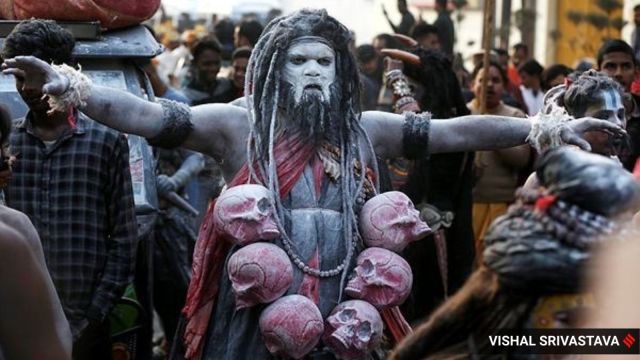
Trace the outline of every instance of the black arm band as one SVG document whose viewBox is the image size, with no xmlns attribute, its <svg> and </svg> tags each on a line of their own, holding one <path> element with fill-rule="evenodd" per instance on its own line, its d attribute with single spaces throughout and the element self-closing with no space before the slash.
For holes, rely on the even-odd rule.
<svg viewBox="0 0 640 360">
<path fill-rule="evenodd" d="M 425 159 L 429 157 L 429 134 L 430 130 L 431 114 L 427 112 L 421 114 L 417 114 L 410 112 L 406 112 L 402 115 L 405 117 L 405 122 L 403 126 L 403 148 L 404 156 L 409 159 Z"/>
<path fill-rule="evenodd" d="M 190 107 L 184 104 L 174 101 L 163 99 L 158 99 L 158 103 L 163 107 L 163 126 L 160 132 L 152 138 L 147 139 L 150 145 L 169 149 L 179 147 L 186 139 L 194 128 L 194 126 L 191 120 L 192 115 Z"/>
</svg>

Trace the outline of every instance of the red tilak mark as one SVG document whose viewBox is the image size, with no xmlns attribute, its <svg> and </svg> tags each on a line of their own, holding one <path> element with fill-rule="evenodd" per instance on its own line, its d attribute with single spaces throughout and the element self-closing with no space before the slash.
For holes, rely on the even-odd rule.
<svg viewBox="0 0 640 360">
<path fill-rule="evenodd" d="M 542 212 L 545 212 L 547 208 L 555 202 L 556 198 L 556 197 L 552 195 L 547 195 L 549 196 L 544 196 L 538 199 L 535 204 L 535 209 Z"/>
</svg>

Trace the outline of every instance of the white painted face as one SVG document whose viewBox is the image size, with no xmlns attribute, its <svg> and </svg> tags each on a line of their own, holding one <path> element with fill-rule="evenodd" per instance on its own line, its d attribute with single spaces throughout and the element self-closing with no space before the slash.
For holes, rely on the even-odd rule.
<svg viewBox="0 0 640 360">
<path fill-rule="evenodd" d="M 296 104 L 300 102 L 304 93 L 308 91 L 318 92 L 323 98 L 323 102 L 329 102 L 330 96 L 330 87 L 335 80 L 336 71 L 335 66 L 335 53 L 333 49 L 327 45 L 321 42 L 308 41 L 295 44 L 288 49 L 287 54 L 287 59 L 284 69 L 284 79 L 293 86 Z"/>
</svg>

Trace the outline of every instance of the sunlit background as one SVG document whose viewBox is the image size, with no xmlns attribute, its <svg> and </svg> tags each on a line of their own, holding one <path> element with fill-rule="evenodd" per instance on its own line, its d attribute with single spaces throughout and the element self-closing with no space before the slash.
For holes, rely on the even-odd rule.
<svg viewBox="0 0 640 360">
<path fill-rule="evenodd" d="M 640 0 L 610 1 L 592 0 L 497 0 L 495 12 L 496 46 L 504 45 L 499 38 L 500 33 L 508 33 L 508 43 L 512 45 L 522 40 L 522 33 L 533 34 L 533 56 L 543 64 L 560 63 L 571 65 L 583 58 L 593 58 L 602 37 L 620 37 L 629 40 L 632 25 L 632 9 Z M 267 16 L 268 12 L 273 9 L 286 13 L 307 7 L 315 8 L 322 7 L 355 32 L 357 45 L 370 43 L 375 35 L 392 31 L 382 13 L 382 6 L 386 8 L 392 20 L 399 23 L 400 16 L 396 9 L 396 0 L 229 0 L 225 1 L 203 0 L 162 0 L 164 13 L 172 17 L 175 25 L 181 14 L 187 14 L 194 21 L 205 25 L 211 23 L 213 13 L 219 18 L 227 17 L 238 20 L 247 15 Z M 461 53 L 466 60 L 481 49 L 483 0 L 449 0 L 456 29 L 456 40 L 455 51 Z M 435 19 L 434 0 L 408 0 L 409 7 L 414 16 L 431 24 Z M 592 23 L 574 18 L 576 13 L 601 21 Z M 508 19 L 503 19 L 503 5 L 510 4 Z M 532 30 L 525 30 L 522 19 L 529 20 Z M 613 10 L 602 10 L 602 3 L 609 3 Z"/>
</svg>

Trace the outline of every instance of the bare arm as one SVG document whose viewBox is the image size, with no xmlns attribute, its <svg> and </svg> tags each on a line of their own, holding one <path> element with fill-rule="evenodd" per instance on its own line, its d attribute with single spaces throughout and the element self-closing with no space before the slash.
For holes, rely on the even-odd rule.
<svg viewBox="0 0 640 360">
<path fill-rule="evenodd" d="M 531 129 L 531 121 L 522 118 L 487 115 L 471 115 L 448 119 L 444 121 L 435 119 L 431 121 L 429 136 L 429 153 L 437 153 L 502 149 L 524 144 Z M 372 111 L 363 113 L 362 122 L 378 155 L 385 158 L 403 157 L 403 132 L 404 116 L 382 112 Z M 596 130 L 617 134 L 624 133 L 622 129 L 610 122 L 591 118 L 582 118 L 570 122 L 566 131 L 562 133 L 563 140 L 568 143 L 577 145 L 589 151 L 590 145 L 580 137 L 584 132 Z"/>
<path fill-rule="evenodd" d="M 85 101 L 86 105 L 80 109 L 91 118 L 119 131 L 151 138 L 159 134 L 163 126 L 163 107 L 157 103 L 146 101 L 129 93 L 120 90 L 92 84 L 90 95 Z M 184 147 L 215 157 L 220 157 L 228 146 L 229 132 L 236 131 L 236 124 L 246 122 L 246 110 L 236 106 L 220 104 L 213 105 L 209 104 L 192 108 L 194 130 L 185 142 Z M 44 94 L 57 95 L 64 93 L 69 88 L 69 80 L 44 61 L 31 56 L 19 56 L 12 59 L 7 59 L 3 65 L 3 73 L 35 78 L 41 82 Z"/>
</svg>

